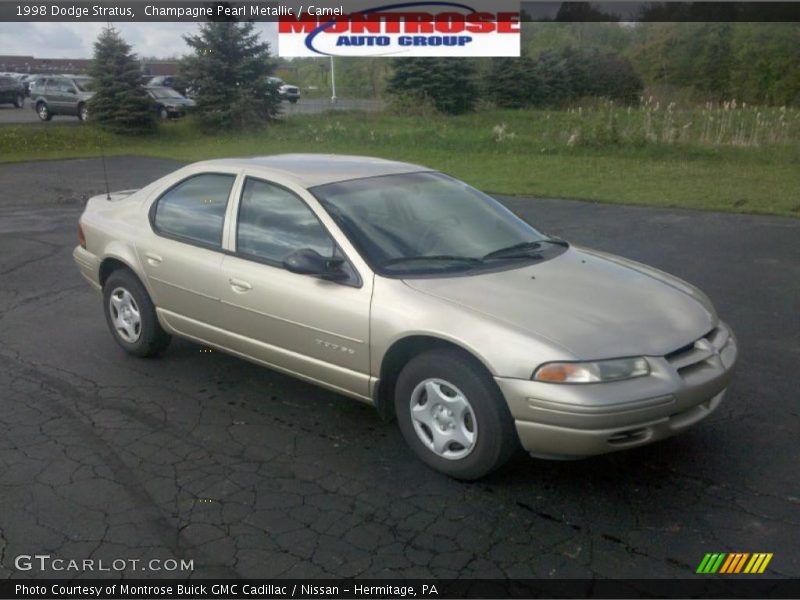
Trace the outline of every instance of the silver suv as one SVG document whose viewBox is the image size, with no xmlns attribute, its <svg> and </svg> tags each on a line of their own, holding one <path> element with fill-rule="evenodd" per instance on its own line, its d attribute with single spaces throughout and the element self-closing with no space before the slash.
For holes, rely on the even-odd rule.
<svg viewBox="0 0 800 600">
<path fill-rule="evenodd" d="M 50 121 L 54 115 L 66 115 L 77 116 L 81 121 L 85 121 L 89 118 L 88 101 L 94 95 L 93 80 L 87 76 L 52 76 L 39 79 L 31 86 L 32 106 L 42 121 Z"/>
</svg>

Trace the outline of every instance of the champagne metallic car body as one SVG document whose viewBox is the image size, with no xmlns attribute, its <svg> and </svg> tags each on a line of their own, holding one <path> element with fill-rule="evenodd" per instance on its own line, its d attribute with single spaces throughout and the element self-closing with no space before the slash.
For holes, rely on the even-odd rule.
<svg viewBox="0 0 800 600">
<path fill-rule="evenodd" d="M 625 259 L 562 243 L 528 260 L 509 260 L 492 267 L 394 276 L 373 267 L 316 191 L 330 184 L 409 174 L 435 173 L 424 167 L 369 158 L 313 155 L 288 155 L 246 159 L 216 160 L 189 165 L 137 191 L 91 197 L 80 220 L 82 243 L 73 254 L 82 275 L 99 291 L 118 270 L 129 270 L 149 294 L 160 327 L 166 332 L 200 342 L 375 405 L 383 416 L 393 416 L 406 400 L 397 401 L 399 376 L 411 360 L 429 351 L 459 352 L 473 372 L 485 375 L 503 406 L 498 418 L 508 420 L 525 450 L 538 457 L 576 458 L 628 448 L 666 438 L 700 421 L 718 407 L 728 384 L 738 351 L 732 331 L 719 319 L 706 296 L 691 285 L 655 269 Z M 293 263 L 258 260 L 237 249 L 237 222 L 248 180 L 266 181 L 301 201 L 334 242 L 338 277 L 305 274 Z M 219 247 L 212 247 L 159 230 L 155 217 L 159 200 L 183 181 L 208 173 L 230 177 L 231 189 L 225 202 Z M 622 380 L 571 383 L 537 379 L 535 374 L 543 365 L 605 360 L 621 357 L 644 357 L 647 373 Z M 448 372 L 436 372 L 413 390 L 445 391 L 438 413 L 417 427 L 431 439 L 429 427 L 455 428 L 447 419 L 447 397 L 461 397 L 462 384 L 447 381 Z M 479 422 L 464 429 L 469 440 L 439 451 L 434 467 L 465 479 L 483 475 L 489 468 L 453 473 L 445 468 L 487 430 Z M 111 298 L 109 305 L 124 303 L 122 287 Z M 126 315 L 111 307 L 111 322 Z M 458 228 L 457 217 L 447 226 Z"/>
</svg>

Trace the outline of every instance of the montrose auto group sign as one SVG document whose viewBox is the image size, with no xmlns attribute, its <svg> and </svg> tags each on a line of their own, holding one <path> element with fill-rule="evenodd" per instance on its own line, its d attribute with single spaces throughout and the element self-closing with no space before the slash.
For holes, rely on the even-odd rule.
<svg viewBox="0 0 800 600">
<path fill-rule="evenodd" d="M 385 57 L 438 56 L 459 57 L 520 56 L 520 4 L 501 0 L 490 4 L 483 2 L 480 7 L 461 2 L 447 1 L 379 3 L 364 6 L 346 13 L 339 11 L 326 15 L 314 14 L 308 12 L 282 16 L 279 20 L 279 54 L 284 57 L 361 56 Z"/>
</svg>

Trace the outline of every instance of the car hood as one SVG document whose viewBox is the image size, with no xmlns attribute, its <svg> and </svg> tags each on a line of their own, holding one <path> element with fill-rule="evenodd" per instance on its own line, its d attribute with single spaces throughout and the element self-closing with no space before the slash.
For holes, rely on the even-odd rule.
<svg viewBox="0 0 800 600">
<path fill-rule="evenodd" d="M 687 345 L 707 333 L 716 325 L 717 317 L 708 299 L 694 287 L 665 273 L 628 260 L 585 249 L 573 247 L 551 260 L 504 271 L 457 277 L 408 279 L 404 282 L 413 289 L 465 307 L 560 346 L 580 360 L 642 355 L 660 356 Z"/>
</svg>

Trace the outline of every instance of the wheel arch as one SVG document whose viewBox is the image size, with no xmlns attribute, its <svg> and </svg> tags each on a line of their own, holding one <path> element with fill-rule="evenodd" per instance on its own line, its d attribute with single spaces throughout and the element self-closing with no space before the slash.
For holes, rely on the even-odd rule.
<svg viewBox="0 0 800 600">
<path fill-rule="evenodd" d="M 124 269 L 130 271 L 135 274 L 135 272 L 133 268 L 125 262 L 115 257 L 107 257 L 102 260 L 99 269 L 98 280 L 102 288 L 110 275 L 115 271 Z"/>
<path fill-rule="evenodd" d="M 135 255 L 124 247 L 120 247 L 117 243 L 112 243 L 106 250 L 103 258 L 100 263 L 98 275 L 98 280 L 102 288 L 110 275 L 116 270 L 124 268 L 131 271 L 142 284 L 150 295 L 151 292 L 145 279 L 141 274 L 141 270 L 137 268 L 138 262 Z"/>
<path fill-rule="evenodd" d="M 437 349 L 447 349 L 454 350 L 468 357 L 485 370 L 492 377 L 492 371 L 477 353 L 458 343 L 432 334 L 411 334 L 394 341 L 383 355 L 380 365 L 378 382 L 373 393 L 373 399 L 376 409 L 383 420 L 390 421 L 395 418 L 393 397 L 397 378 L 403 367 L 414 357 L 426 351 Z"/>
</svg>

